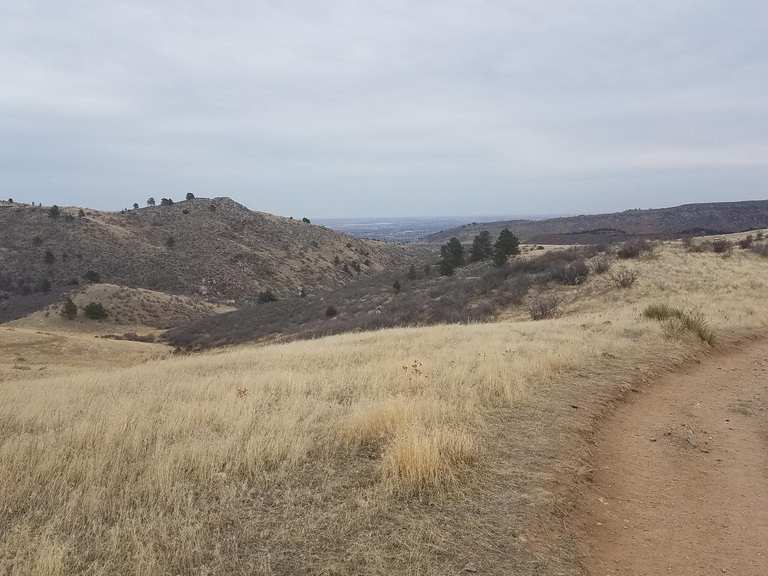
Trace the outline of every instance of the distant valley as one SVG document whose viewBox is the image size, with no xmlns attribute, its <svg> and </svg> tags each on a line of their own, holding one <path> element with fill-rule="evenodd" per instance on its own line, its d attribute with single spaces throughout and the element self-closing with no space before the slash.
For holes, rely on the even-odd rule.
<svg viewBox="0 0 768 576">
<path fill-rule="evenodd" d="M 473 225 L 486 222 L 496 222 L 508 218 L 498 215 L 481 217 L 407 217 L 375 218 L 334 218 L 316 219 L 315 222 L 337 231 L 361 238 L 368 238 L 400 243 L 422 241 L 439 232 L 466 225 Z M 519 216 L 529 220 L 539 220 L 545 218 L 534 216 Z"/>
</svg>

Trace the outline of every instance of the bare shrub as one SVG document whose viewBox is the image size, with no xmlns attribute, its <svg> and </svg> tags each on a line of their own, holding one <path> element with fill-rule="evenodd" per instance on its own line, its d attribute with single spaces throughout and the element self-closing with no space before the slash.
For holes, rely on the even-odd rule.
<svg viewBox="0 0 768 576">
<path fill-rule="evenodd" d="M 754 243 L 754 237 L 751 235 L 749 235 L 744 238 L 738 241 L 738 247 L 745 250 L 751 248 Z"/>
<path fill-rule="evenodd" d="M 591 272 L 598 275 L 603 274 L 609 271 L 611 267 L 612 263 L 609 257 L 602 255 L 591 259 L 590 266 Z"/>
<path fill-rule="evenodd" d="M 729 240 L 720 238 L 713 241 L 711 245 L 712 247 L 712 251 L 717 254 L 730 254 L 733 249 L 733 243 Z"/>
<path fill-rule="evenodd" d="M 750 250 L 754 253 L 759 255 L 763 257 L 768 257 L 768 244 L 764 243 L 757 244 L 756 243 L 751 246 Z"/>
<path fill-rule="evenodd" d="M 584 260 L 577 260 L 577 261 L 557 267 L 552 274 L 553 279 L 565 285 L 579 285 L 587 280 L 589 273 L 589 268 Z"/>
<path fill-rule="evenodd" d="M 555 295 L 539 295 L 529 299 L 528 306 L 529 312 L 531 319 L 536 320 L 550 319 L 556 317 L 559 311 L 560 301 Z"/>
<path fill-rule="evenodd" d="M 638 278 L 638 274 L 636 270 L 623 269 L 618 271 L 617 271 L 611 275 L 611 280 L 616 287 L 624 289 L 631 288 L 636 282 Z"/>
<path fill-rule="evenodd" d="M 478 283 L 479 292 L 482 294 L 486 294 L 502 286 L 509 276 L 509 272 L 507 268 L 494 268 L 485 273 L 480 279 Z"/>
<path fill-rule="evenodd" d="M 644 254 L 652 251 L 653 247 L 651 243 L 644 239 L 635 239 L 626 241 L 617 252 L 617 256 L 622 259 L 630 259 L 637 258 Z"/>
<path fill-rule="evenodd" d="M 508 280 L 503 285 L 501 290 L 496 294 L 495 301 L 499 306 L 516 305 L 522 304 L 525 297 L 528 293 L 531 285 L 531 280 L 526 276 L 519 276 Z"/>
</svg>

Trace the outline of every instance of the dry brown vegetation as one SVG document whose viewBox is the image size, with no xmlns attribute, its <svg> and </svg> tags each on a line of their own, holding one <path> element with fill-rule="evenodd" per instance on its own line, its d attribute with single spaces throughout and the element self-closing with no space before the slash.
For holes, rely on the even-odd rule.
<svg viewBox="0 0 768 576">
<path fill-rule="evenodd" d="M 687 330 L 674 334 L 641 313 L 655 303 L 700 314 L 721 345 L 763 332 L 768 324 L 766 297 L 767 261 L 749 251 L 736 251 L 728 260 L 711 253 L 691 254 L 675 243 L 623 264 L 638 273 L 635 285 L 619 291 L 605 274 L 576 285 L 548 287 L 562 302 L 558 319 L 386 330 L 262 347 L 251 346 L 170 359 L 109 371 L 88 371 L 35 381 L 17 378 L 0 388 L 0 570 L 9 574 L 441 574 L 461 572 L 469 565 L 483 573 L 580 574 L 572 537 L 564 521 L 577 479 L 585 472 L 588 433 L 606 403 L 650 377 L 710 348 Z"/>
<path fill-rule="evenodd" d="M 579 285 L 586 281 L 591 269 L 586 260 L 602 253 L 603 248 L 580 247 L 545 251 L 531 251 L 503 267 L 495 267 L 489 262 L 478 262 L 459 268 L 450 276 L 414 271 L 390 272 L 356 282 L 330 292 L 242 308 L 227 314 L 209 317 L 170 330 L 166 336 L 172 345 L 186 349 L 199 349 L 247 342 L 319 337 L 334 334 L 396 327 L 419 326 L 462 322 L 467 323 L 491 321 L 512 306 L 523 305 L 530 290 L 536 294 L 550 284 Z M 393 291 L 394 282 L 401 288 Z"/>
<path fill-rule="evenodd" d="M 70 295 L 72 301 L 78 308 L 77 316 L 70 320 L 61 317 L 62 302 L 58 302 L 44 309 L 12 323 L 11 325 L 71 331 L 72 329 L 113 330 L 115 324 L 131 327 L 146 327 L 163 329 L 219 313 L 231 311 L 231 307 L 210 303 L 200 298 L 175 295 L 143 289 L 130 288 L 108 284 L 92 284 L 79 289 Z M 102 304 L 108 314 L 108 318 L 103 325 L 97 325 L 84 318 L 83 309 L 91 302 Z"/>
<path fill-rule="evenodd" d="M 62 208 L 60 217 L 50 218 L 48 209 L 18 204 L 0 209 L 0 293 L 28 295 L 45 291 L 49 284 L 54 290 L 87 283 L 86 275 L 90 272 L 97 274 L 102 282 L 186 295 L 198 295 L 211 299 L 254 300 L 267 289 L 282 297 L 295 294 L 301 288 L 308 290 L 338 286 L 393 266 L 405 266 L 409 261 L 409 255 L 402 247 L 379 242 L 356 239 L 319 226 L 250 210 L 228 198 L 198 198 L 168 206 L 149 207 L 118 213 L 106 213 L 88 209 Z"/>
</svg>

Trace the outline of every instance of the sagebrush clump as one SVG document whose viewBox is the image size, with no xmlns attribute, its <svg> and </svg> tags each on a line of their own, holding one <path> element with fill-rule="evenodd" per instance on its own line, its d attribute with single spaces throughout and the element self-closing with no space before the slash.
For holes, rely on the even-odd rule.
<svg viewBox="0 0 768 576">
<path fill-rule="evenodd" d="M 555 295 L 538 295 L 529 299 L 528 306 L 529 313 L 532 320 L 541 320 L 555 318 L 559 311 L 560 301 Z"/>
<path fill-rule="evenodd" d="M 611 280 L 616 287 L 624 289 L 630 288 L 634 285 L 638 278 L 638 273 L 634 270 L 624 269 L 616 272 L 611 275 Z"/>
<path fill-rule="evenodd" d="M 644 239 L 627 240 L 617 251 L 617 256 L 622 259 L 630 259 L 637 258 L 644 254 L 652 252 L 653 246 L 651 243 Z"/>
</svg>

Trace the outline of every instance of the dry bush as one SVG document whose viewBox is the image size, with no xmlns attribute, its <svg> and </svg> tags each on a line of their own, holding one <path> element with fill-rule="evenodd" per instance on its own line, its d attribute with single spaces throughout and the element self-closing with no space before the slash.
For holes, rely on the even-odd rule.
<svg viewBox="0 0 768 576">
<path fill-rule="evenodd" d="M 717 254 L 731 254 L 733 248 L 733 244 L 729 239 L 720 238 L 712 241 L 711 246 L 713 252 Z"/>
<path fill-rule="evenodd" d="M 559 311 L 560 302 L 559 298 L 553 295 L 539 295 L 529 299 L 528 306 L 529 313 L 532 320 L 537 320 L 551 319 L 556 317 Z"/>
<path fill-rule="evenodd" d="M 737 245 L 738 243 L 739 248 L 746 250 L 752 247 L 754 243 L 754 236 L 750 235 L 749 235 L 744 238 L 738 241 Z"/>
<path fill-rule="evenodd" d="M 712 252 L 713 250 L 712 241 L 710 240 L 699 241 L 699 242 L 691 240 L 690 242 L 685 245 L 687 251 L 691 253 L 699 253 Z"/>
<path fill-rule="evenodd" d="M 599 275 L 603 274 L 609 271 L 612 265 L 612 261 L 607 255 L 601 255 L 594 258 L 590 261 L 590 268 L 592 273 Z"/>
<path fill-rule="evenodd" d="M 569 285 L 574 286 L 582 284 L 587 280 L 589 273 L 589 268 L 584 260 L 575 260 L 577 261 L 561 265 L 554 269 L 551 276 L 553 279 L 564 285 Z"/>
<path fill-rule="evenodd" d="M 703 341 L 711 346 L 715 344 L 715 336 L 703 314 L 698 311 L 688 311 L 666 304 L 653 304 L 646 307 L 643 312 L 643 316 L 648 319 L 652 319 L 663 323 L 665 331 L 668 335 L 678 335 L 682 333 L 689 333 L 693 334 Z"/>
<path fill-rule="evenodd" d="M 651 243 L 644 239 L 633 239 L 625 242 L 617 251 L 617 256 L 622 259 L 632 259 L 637 258 L 646 253 L 652 252 L 653 246 Z"/>
<path fill-rule="evenodd" d="M 482 275 L 478 284 L 480 294 L 486 294 L 495 290 L 502 286 L 510 275 L 510 270 L 506 267 L 495 267 Z"/>
<path fill-rule="evenodd" d="M 614 285 L 619 288 L 626 289 L 631 288 L 636 282 L 639 276 L 637 270 L 621 269 L 611 274 L 611 280 Z"/>
</svg>

